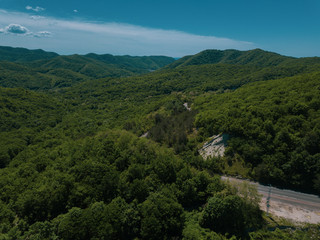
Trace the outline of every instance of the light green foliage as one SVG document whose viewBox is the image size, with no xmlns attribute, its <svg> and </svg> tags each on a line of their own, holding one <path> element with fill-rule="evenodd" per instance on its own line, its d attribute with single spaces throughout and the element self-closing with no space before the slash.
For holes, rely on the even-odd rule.
<svg viewBox="0 0 320 240">
<path fill-rule="evenodd" d="M 214 232 L 209 229 L 205 228 L 202 228 L 199 224 L 199 219 L 201 215 L 202 214 L 195 211 L 191 212 L 186 213 L 186 225 L 184 229 L 182 234 L 184 240 L 196 240 L 200 239 L 217 240 L 224 240 L 228 239 L 228 238 L 221 234 Z"/>
<path fill-rule="evenodd" d="M 224 233 L 222 234 L 229 233 L 244 236 L 247 229 L 256 229 L 261 227 L 263 223 L 261 216 L 261 212 L 257 203 L 253 203 L 236 195 L 229 195 L 225 196 L 222 194 L 216 194 L 215 196 L 209 199 L 207 204 L 204 209 L 200 218 L 200 225 L 204 227 L 212 229 L 217 232 Z"/>
<path fill-rule="evenodd" d="M 226 197 L 216 196 L 209 199 L 208 203 L 204 210 L 202 215 L 200 221 L 201 226 L 212 229 L 217 232 L 225 233 L 229 232 L 235 234 L 241 234 L 244 230 L 245 227 L 244 214 L 242 210 L 243 203 L 240 197 L 236 196 L 228 196 Z"/>
</svg>

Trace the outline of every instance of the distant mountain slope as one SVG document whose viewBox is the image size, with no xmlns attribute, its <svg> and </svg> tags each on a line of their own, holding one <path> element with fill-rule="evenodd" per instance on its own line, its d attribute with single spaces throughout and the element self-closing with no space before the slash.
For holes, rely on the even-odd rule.
<svg viewBox="0 0 320 240">
<path fill-rule="evenodd" d="M 50 60 L 40 60 L 29 64 L 30 67 L 39 69 L 37 71 L 65 70 L 74 71 L 72 72 L 82 74 L 89 78 L 115 77 L 127 76 L 134 75 L 130 70 L 123 69 L 118 66 L 111 64 L 107 64 L 103 62 L 83 56 L 79 55 L 72 55 L 68 56 L 59 56 Z"/>
<path fill-rule="evenodd" d="M 206 50 L 199 53 L 191 56 L 187 56 L 180 59 L 169 65 L 168 68 L 174 68 L 192 65 L 213 64 L 223 63 L 227 64 L 250 65 L 258 66 L 262 67 L 275 66 L 289 60 L 294 59 L 295 58 L 283 56 L 276 53 L 269 52 L 258 49 L 254 50 L 247 51 L 231 50 Z"/>
<path fill-rule="evenodd" d="M 31 50 L 23 48 L 16 48 L 10 47 L 0 46 L 0 61 L 6 60 L 4 61 L 21 62 L 28 62 L 43 59 L 51 59 L 55 57 L 60 56 L 56 53 L 52 52 L 47 52 L 40 49 L 35 50 Z"/>
<path fill-rule="evenodd" d="M 48 60 L 42 60 L 31 63 L 30 66 L 35 67 L 50 69 L 66 69 L 71 70 L 75 72 L 80 73 L 92 78 L 113 77 L 132 76 L 130 75 L 145 73 L 156 70 L 165 66 L 173 62 L 175 59 L 168 57 L 157 56 L 145 57 L 119 56 L 114 56 L 109 54 L 103 55 L 91 54 L 86 55 L 81 55 L 59 56 L 55 58 Z"/>
<path fill-rule="evenodd" d="M 99 55 L 97 54 L 91 53 L 84 56 L 90 58 L 109 64 L 113 64 L 129 69 L 153 70 L 156 70 L 165 66 L 175 61 L 173 58 L 164 56 L 143 56 L 143 57 L 124 55 L 126 56 L 114 56 L 110 54 Z"/>
<path fill-rule="evenodd" d="M 98 55 L 100 54 L 91 53 L 84 55 L 67 55 L 63 56 L 53 52 L 47 52 L 43 50 L 39 49 L 35 50 L 31 50 L 24 48 L 16 48 L 4 46 L 0 46 L 0 61 L 6 61 L 22 63 L 32 63 L 31 66 L 47 65 L 56 68 L 65 68 L 65 63 L 69 64 L 67 66 L 75 68 L 74 64 L 86 64 L 87 62 L 96 64 L 101 65 L 102 63 L 110 65 L 113 67 L 126 68 L 130 71 L 135 72 L 147 72 L 151 70 L 156 70 L 165 66 L 175 61 L 175 59 L 170 57 L 162 56 L 131 56 L 127 55 L 123 56 L 115 56 L 110 54 L 106 54 Z M 40 62 L 34 63 L 33 62 L 40 60 Z M 49 59 L 54 61 L 50 61 L 48 62 Z M 53 60 L 55 58 L 57 59 Z"/>
<path fill-rule="evenodd" d="M 281 64 L 277 66 L 264 67 L 247 64 L 240 65 L 224 64 L 220 63 L 216 64 L 188 65 L 172 69 L 164 68 L 157 71 L 142 75 L 119 79 L 100 79 L 96 81 L 85 82 L 67 90 L 70 95 L 82 96 L 84 101 L 94 96 L 94 102 L 98 97 L 102 99 L 103 104 L 111 99 L 142 99 L 171 94 L 177 92 L 192 93 L 192 95 L 196 95 L 208 92 L 222 92 L 228 90 L 234 90 L 250 82 L 264 81 L 284 78 L 299 75 L 316 71 L 320 71 L 320 64 L 317 64 L 320 58 L 304 58 L 297 60 L 289 57 L 285 64 Z"/>
<path fill-rule="evenodd" d="M 17 87 L 34 90 L 47 90 L 55 88 L 68 87 L 77 82 L 85 81 L 89 79 L 88 77 L 82 74 L 66 69 L 43 69 L 41 70 L 28 67 L 20 63 L 17 63 L 5 61 L 0 62 L 0 86 L 4 87 L 13 88 L 17 88 Z"/>
<path fill-rule="evenodd" d="M 109 54 L 101 55 L 94 54 L 61 56 L 55 53 L 49 53 L 42 50 L 30 50 L 22 48 L 0 47 L 0 86 L 7 87 L 21 87 L 35 90 L 42 89 L 46 90 L 55 88 L 68 87 L 76 83 L 99 78 L 114 77 L 125 77 L 145 73 L 159 69 L 168 64 L 172 63 L 174 59 L 170 57 L 160 56 L 141 57 L 123 56 L 114 56 Z"/>
<path fill-rule="evenodd" d="M 62 104 L 54 98 L 50 96 L 44 94 L 38 93 L 31 91 L 22 89 L 18 89 L 4 88 L 0 87 L 0 132 L 7 132 L 11 131 L 15 129 L 26 128 L 43 129 L 47 127 L 47 125 L 54 125 L 60 121 L 62 108 Z"/>
</svg>

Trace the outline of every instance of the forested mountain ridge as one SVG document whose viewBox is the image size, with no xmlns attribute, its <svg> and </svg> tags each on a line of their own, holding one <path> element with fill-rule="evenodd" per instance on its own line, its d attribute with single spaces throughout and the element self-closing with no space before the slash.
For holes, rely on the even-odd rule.
<svg viewBox="0 0 320 240">
<path fill-rule="evenodd" d="M 133 75 L 139 73 L 147 73 L 158 69 L 174 61 L 173 58 L 158 56 L 142 57 L 120 56 L 106 55 L 89 54 L 85 55 L 81 55 L 59 56 L 53 59 L 48 60 L 39 60 L 28 65 L 30 66 L 39 68 L 50 69 L 66 69 L 81 73 L 89 77 L 97 78 L 108 77 L 108 76 L 113 77 L 128 76 Z"/>
<path fill-rule="evenodd" d="M 121 66 L 130 67 L 140 69 L 155 70 L 171 63 L 175 60 L 173 58 L 165 56 L 128 56 L 130 55 L 122 56 L 117 56 L 109 54 L 98 54 L 90 53 L 85 55 L 80 55 L 76 54 L 72 56 L 81 56 L 85 58 L 89 58 L 109 64 L 113 64 Z M 35 50 L 31 50 L 24 48 L 16 48 L 4 46 L 0 46 L 0 61 L 6 61 L 22 63 L 28 63 L 33 62 L 38 60 L 49 60 L 58 57 L 68 57 L 68 55 L 60 55 L 56 53 L 52 52 L 48 52 L 40 49 Z M 45 65 L 45 61 L 41 62 Z"/>
<path fill-rule="evenodd" d="M 125 55 L 127 56 L 114 56 L 110 54 L 104 54 L 100 55 L 92 53 L 83 56 L 94 59 L 110 64 L 116 64 L 120 66 L 125 67 L 128 69 L 133 68 L 138 68 L 150 70 L 156 70 L 161 68 L 169 64 L 174 61 L 174 59 L 169 57 L 163 56 L 145 56 L 141 57 L 133 56 Z"/>
<path fill-rule="evenodd" d="M 66 87 L 70 86 L 75 83 L 89 80 L 88 77 L 80 73 L 75 72 L 71 70 L 65 69 L 37 69 L 26 66 L 24 64 L 5 61 L 1 61 L 0 64 L 0 85 L 3 87 L 9 87 L 14 88 L 21 87 L 26 89 L 35 90 L 48 90 L 57 88 Z"/>
<path fill-rule="evenodd" d="M 289 57 L 278 54 L 277 53 L 269 52 L 259 49 L 256 49 L 247 51 L 231 50 L 206 50 L 194 55 L 186 56 L 165 67 L 168 68 L 176 68 L 188 66 L 193 65 L 212 64 L 216 64 L 221 63 L 221 64 L 244 65 L 248 65 L 261 67 L 282 66 L 290 65 L 296 62 L 299 64 L 299 60 L 301 62 L 305 61 L 297 58 Z M 308 58 L 311 62 L 320 64 L 320 58 Z"/>
<path fill-rule="evenodd" d="M 55 53 L 46 52 L 42 50 L 30 50 L 22 48 L 0 47 L 0 85 L 4 87 L 22 87 L 34 90 L 45 90 L 69 87 L 76 83 L 99 78 L 108 77 L 125 77 L 150 72 L 163 67 L 168 64 L 174 62 L 173 58 L 162 56 L 148 56 L 140 57 L 104 55 L 91 54 L 83 55 L 79 55 L 61 56 Z"/>
<path fill-rule="evenodd" d="M 0 61 L 9 61 L 16 62 L 25 63 L 42 59 L 51 59 L 55 57 L 60 56 L 56 53 L 52 52 L 47 52 L 43 50 L 40 49 L 36 50 L 31 50 L 23 48 L 16 48 L 10 47 L 0 46 Z"/>
<path fill-rule="evenodd" d="M 258 54 L 263 61 L 256 65 L 239 57 L 233 64 L 228 56 L 228 61 L 215 63 L 202 59 L 199 65 L 194 64 L 137 75 L 137 69 L 158 68 L 152 57 L 141 57 L 132 62 L 136 57 L 89 54 L 85 55 L 57 56 L 48 60 L 39 60 L 21 64 L 16 62 L 2 61 L 0 65 L 0 83 L 6 82 L 11 88 L 0 87 L 0 169 L 0 239 L 7 239 L 233 239 L 233 235 L 240 239 L 311 239 L 320 235 L 319 227 L 313 226 L 271 232 L 266 228 L 278 221 L 267 217 L 258 209 L 259 195 L 246 185 L 236 189 L 220 181 L 219 173 L 238 175 L 286 187 L 320 193 L 320 167 L 319 163 L 320 135 L 320 66 L 317 58 L 294 59 L 258 50 Z M 210 158 L 204 161 L 198 153 L 198 148 L 214 134 L 227 133 L 231 136 L 224 157 Z M 110 70 L 120 74 L 97 79 L 107 61 L 113 64 Z M 155 57 L 163 65 L 168 61 L 166 57 Z M 125 77 L 121 74 L 132 74 L 134 68 L 136 76 Z M 232 50 L 221 53 L 229 56 Z M 191 109 L 185 107 L 186 102 Z"/>
</svg>

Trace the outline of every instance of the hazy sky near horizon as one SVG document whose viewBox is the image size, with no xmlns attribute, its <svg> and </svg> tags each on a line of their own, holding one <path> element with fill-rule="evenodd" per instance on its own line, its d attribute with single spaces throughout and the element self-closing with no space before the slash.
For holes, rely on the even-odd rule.
<svg viewBox="0 0 320 240">
<path fill-rule="evenodd" d="M 290 56 L 300 57 L 307 56 L 320 56 L 320 0 L 223 0 L 218 1 L 212 0 L 161 0 L 120 0 L 114 1 L 98 0 L 92 1 L 58 0 L 54 1 L 44 0 L 0 0 L 0 46 L 25 47 L 31 49 L 42 49 L 63 54 L 108 53 L 118 55 L 164 55 L 178 57 L 199 52 L 206 49 L 233 49 L 246 50 L 258 48 Z"/>
</svg>

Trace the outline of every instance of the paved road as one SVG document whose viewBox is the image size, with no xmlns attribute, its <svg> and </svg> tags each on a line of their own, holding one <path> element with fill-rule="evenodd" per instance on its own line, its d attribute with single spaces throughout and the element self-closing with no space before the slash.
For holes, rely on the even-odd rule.
<svg viewBox="0 0 320 240">
<path fill-rule="evenodd" d="M 259 184 L 255 182 L 249 182 L 252 184 L 256 185 L 259 193 L 263 195 L 263 198 L 267 198 L 270 191 L 270 202 L 275 201 L 280 202 L 286 204 L 294 205 L 295 206 L 314 211 L 320 211 L 320 197 L 319 197 L 315 195 L 302 193 L 290 190 L 281 189 L 273 187 L 271 187 Z M 241 180 L 239 179 L 222 176 L 221 179 L 223 180 L 236 181 L 241 182 L 247 180 Z"/>
</svg>

